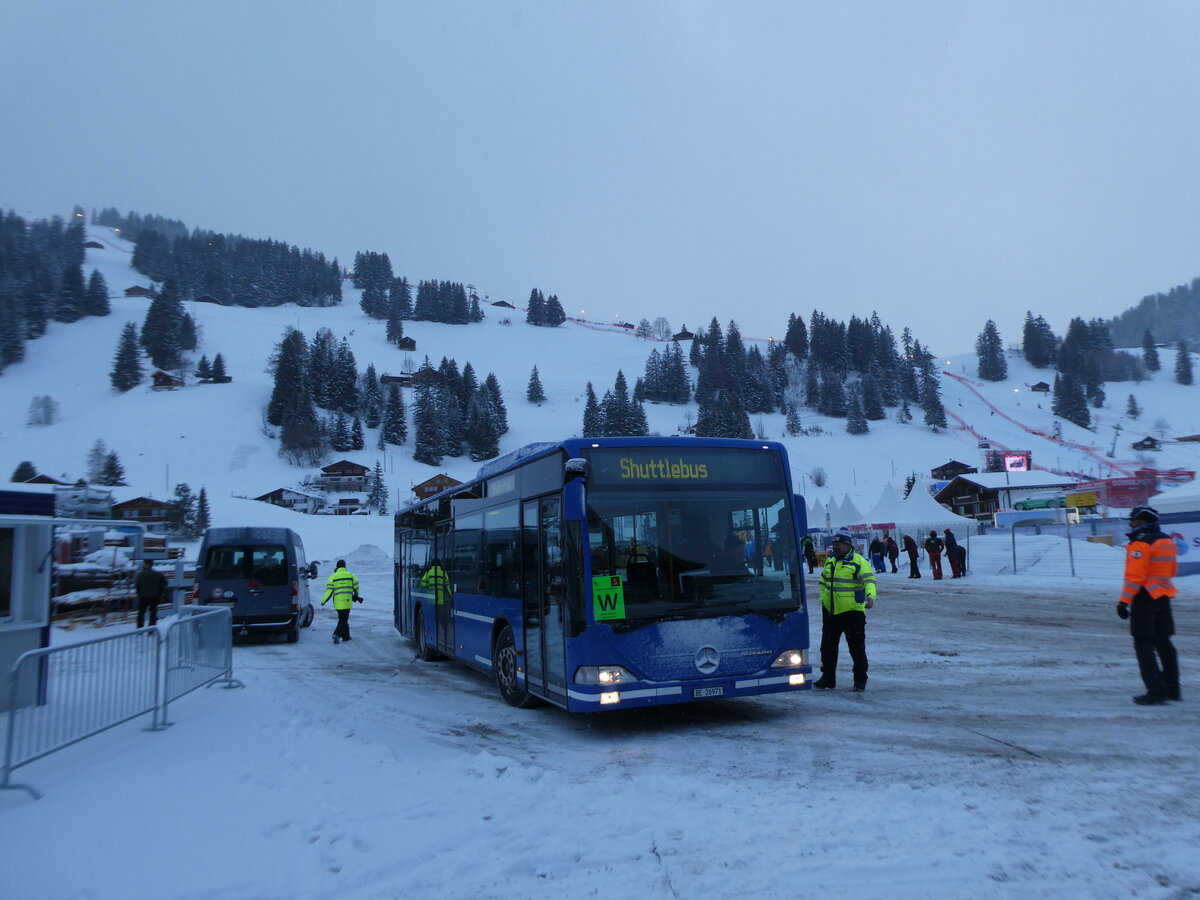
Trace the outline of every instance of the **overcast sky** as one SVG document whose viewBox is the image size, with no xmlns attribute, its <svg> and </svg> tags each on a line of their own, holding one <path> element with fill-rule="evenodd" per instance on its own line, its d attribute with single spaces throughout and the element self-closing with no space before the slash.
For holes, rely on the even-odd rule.
<svg viewBox="0 0 1200 900">
<path fill-rule="evenodd" d="M 469 282 L 491 295 L 524 302 L 533 286 L 558 295 L 568 313 L 604 320 L 667 317 L 675 328 L 736 319 L 745 336 L 782 337 L 789 313 L 868 317 L 874 309 L 898 333 L 906 325 L 939 355 L 970 350 L 987 317 L 996 319 L 1005 342 L 1018 342 L 1026 309 L 1041 313 L 1061 335 L 1072 316 L 1113 316 L 1150 294 L 1200 277 L 1196 216 L 1200 185 L 1200 4 L 1189 2 L 830 3 L 792 2 L 359 2 L 211 0 L 202 4 L 131 0 L 35 2 L 0 2 L 0 206 L 36 218 L 107 206 L 181 219 L 189 226 L 277 239 L 322 251 L 348 265 L 357 250 L 387 251 L 399 276 Z"/>
</svg>

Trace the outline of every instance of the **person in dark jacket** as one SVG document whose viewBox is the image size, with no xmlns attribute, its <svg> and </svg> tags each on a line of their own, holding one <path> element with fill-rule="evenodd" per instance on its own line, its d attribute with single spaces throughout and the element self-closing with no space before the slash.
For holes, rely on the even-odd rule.
<svg viewBox="0 0 1200 900">
<path fill-rule="evenodd" d="M 903 538 L 904 549 L 909 558 L 910 572 L 908 578 L 922 578 L 918 565 L 918 559 L 919 549 L 914 539 L 911 535 L 905 535 Z"/>
<path fill-rule="evenodd" d="M 886 570 L 884 559 L 886 550 L 886 546 L 880 537 L 875 537 L 870 541 L 869 548 L 870 560 L 875 573 L 880 573 Z"/>
<path fill-rule="evenodd" d="M 812 537 L 806 534 L 801 540 L 802 556 L 808 568 L 809 575 L 813 573 L 817 563 L 814 543 Z M 775 567 L 778 568 L 778 563 Z"/>
<path fill-rule="evenodd" d="M 936 530 L 931 530 L 929 538 L 925 541 L 924 546 L 929 559 L 932 576 L 935 580 L 940 580 L 942 577 L 941 555 L 944 549 L 944 543 L 938 536 Z"/>
<path fill-rule="evenodd" d="M 163 574 L 154 570 L 150 559 L 144 559 L 142 568 L 134 578 L 134 588 L 137 599 L 137 628 L 143 628 L 145 624 L 146 612 L 149 611 L 149 626 L 156 626 L 157 620 L 158 604 L 164 601 L 167 588 L 167 580 Z"/>
<path fill-rule="evenodd" d="M 962 561 L 959 554 L 960 547 L 951 529 L 947 527 L 944 531 L 945 538 L 944 543 L 946 557 L 950 565 L 952 574 L 952 578 L 959 578 L 963 576 L 962 565 Z"/>
<path fill-rule="evenodd" d="M 890 563 L 892 573 L 897 573 L 898 569 L 897 562 L 899 554 L 899 548 L 895 540 L 890 535 L 885 537 L 886 555 Z"/>
</svg>

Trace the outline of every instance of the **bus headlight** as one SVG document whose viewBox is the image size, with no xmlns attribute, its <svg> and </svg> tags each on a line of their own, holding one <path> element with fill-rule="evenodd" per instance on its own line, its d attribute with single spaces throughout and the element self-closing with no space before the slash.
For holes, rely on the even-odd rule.
<svg viewBox="0 0 1200 900">
<path fill-rule="evenodd" d="M 620 666 L 580 666 L 574 674 L 574 683 L 585 685 L 613 685 L 636 680 L 629 672 Z"/>
<path fill-rule="evenodd" d="M 802 649 L 786 650 L 779 655 L 771 665 L 771 668 L 786 668 L 808 665 L 808 654 L 807 650 Z"/>
</svg>

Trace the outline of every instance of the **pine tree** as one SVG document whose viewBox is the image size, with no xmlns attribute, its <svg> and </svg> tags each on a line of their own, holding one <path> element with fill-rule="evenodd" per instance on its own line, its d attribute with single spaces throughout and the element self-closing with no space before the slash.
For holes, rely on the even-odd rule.
<svg viewBox="0 0 1200 900">
<path fill-rule="evenodd" d="M 383 475 L 381 462 L 377 460 L 372 475 L 366 503 L 366 507 L 379 515 L 387 515 L 387 490 Z"/>
<path fill-rule="evenodd" d="M 586 397 L 582 425 L 582 437 L 595 437 L 604 436 L 603 427 L 604 422 L 599 404 L 591 382 L 586 384 Z"/>
<path fill-rule="evenodd" d="M 542 324 L 548 327 L 556 327 L 562 325 L 566 319 L 565 313 L 557 296 L 552 294 L 546 301 L 543 316 L 543 320 Z"/>
<path fill-rule="evenodd" d="M 141 334 L 141 344 L 149 356 L 153 365 L 160 369 L 171 370 L 179 367 L 184 349 L 182 330 L 186 314 L 176 292 L 174 279 L 167 281 L 157 297 L 152 301 L 143 324 Z"/>
<path fill-rule="evenodd" d="M 860 389 L 855 388 L 850 391 L 847 406 L 847 414 L 846 433 L 854 435 L 859 435 L 869 433 L 867 418 L 864 414 Z"/>
<path fill-rule="evenodd" d="M 1129 393 L 1128 397 L 1125 415 L 1134 420 L 1138 419 L 1140 416 L 1142 411 L 1134 395 Z"/>
<path fill-rule="evenodd" d="M 111 311 L 111 306 L 109 301 L 107 284 L 102 274 L 97 270 L 93 270 L 89 278 L 86 290 L 85 305 L 85 314 L 92 316 L 108 316 Z"/>
<path fill-rule="evenodd" d="M 136 324 L 129 322 L 124 326 L 115 356 L 113 368 L 110 373 L 110 382 L 117 391 L 125 392 L 140 384 L 143 374 Z"/>
<path fill-rule="evenodd" d="M 350 430 L 349 443 L 349 449 L 353 451 L 359 451 L 365 449 L 365 437 L 363 428 L 363 424 L 360 417 L 355 416 Z"/>
<path fill-rule="evenodd" d="M 1153 336 L 1148 328 L 1144 333 L 1142 343 L 1142 359 L 1145 370 L 1151 373 L 1157 373 L 1161 368 L 1161 363 L 1156 344 Z"/>
<path fill-rule="evenodd" d="M 174 499 L 166 504 L 166 516 L 168 528 L 172 533 L 178 536 L 188 538 L 196 536 L 197 518 L 197 500 L 190 487 L 187 483 L 178 483 L 174 489 Z"/>
<path fill-rule="evenodd" d="M 532 370 L 527 387 L 526 398 L 528 402 L 540 406 L 547 399 L 539 377 L 537 365 L 535 365 Z"/>
<path fill-rule="evenodd" d="M 87 455 L 87 483 L 102 483 L 108 452 L 105 442 L 98 438 Z"/>
<path fill-rule="evenodd" d="M 196 367 L 194 374 L 201 383 L 209 383 L 212 379 L 212 374 L 211 365 L 206 355 L 202 355 L 200 360 Z"/>
<path fill-rule="evenodd" d="M 202 535 L 211 525 L 211 515 L 205 487 L 201 487 L 197 500 L 194 530 L 196 536 Z"/>
<path fill-rule="evenodd" d="M 231 381 L 231 377 L 227 374 L 222 354 L 218 352 L 213 359 L 210 376 L 213 383 L 227 383 Z"/>
<path fill-rule="evenodd" d="M 541 291 L 534 287 L 531 292 L 527 308 L 526 322 L 531 325 L 540 326 L 544 324 L 545 314 L 545 299 Z"/>
<path fill-rule="evenodd" d="M 989 319 L 986 323 L 983 330 L 977 338 L 975 346 L 977 357 L 977 373 L 979 378 L 989 381 L 996 382 L 1005 380 L 1007 376 L 1007 362 L 1005 358 L 1001 338 L 996 325 L 994 321 Z"/>
<path fill-rule="evenodd" d="M 1190 358 L 1189 345 L 1185 339 L 1180 339 L 1177 346 L 1177 354 L 1175 366 L 1175 382 L 1181 385 L 1193 385 L 1193 365 Z"/>
<path fill-rule="evenodd" d="M 868 373 L 861 381 L 861 399 L 862 411 L 866 420 L 871 421 L 880 421 L 887 418 L 876 379 L 872 374 Z"/>
<path fill-rule="evenodd" d="M 444 441 L 433 389 L 431 385 L 423 383 L 417 387 L 414 403 L 414 448 L 413 457 L 414 461 L 437 467 L 442 462 Z"/>
<path fill-rule="evenodd" d="M 32 462 L 26 461 L 22 461 L 17 466 L 9 480 L 18 483 L 25 483 L 36 477 L 38 473 Z"/>
<path fill-rule="evenodd" d="M 57 301 L 54 308 L 54 320 L 61 322 L 68 323 L 77 321 L 85 315 L 87 304 L 86 288 L 81 269 L 76 266 L 67 266 L 62 272 Z"/>
<path fill-rule="evenodd" d="M 486 388 L 481 387 L 476 391 L 468 405 L 465 421 L 465 433 L 469 456 L 474 461 L 481 461 L 494 458 L 499 455 L 499 435 L 495 415 Z"/>
<path fill-rule="evenodd" d="M 380 430 L 381 440 L 393 445 L 403 445 L 407 439 L 407 410 L 399 387 L 395 384 L 389 384 L 386 404 Z"/>
<path fill-rule="evenodd" d="M 360 405 L 365 426 L 373 429 L 379 427 L 383 412 L 383 400 L 380 382 L 373 363 L 370 363 L 360 381 L 359 391 Z"/>
<path fill-rule="evenodd" d="M 114 450 L 106 455 L 99 480 L 100 484 L 115 486 L 122 486 L 126 485 L 124 468 L 119 459 L 118 455 Z"/>
<path fill-rule="evenodd" d="M 794 437 L 799 435 L 802 431 L 802 427 L 801 418 L 795 406 L 789 405 L 787 408 L 785 424 L 785 430 L 788 435 Z"/>
<path fill-rule="evenodd" d="M 932 356 L 927 355 L 922 366 L 921 395 L 921 404 L 924 411 L 924 423 L 935 429 L 947 427 L 947 419 L 940 395 L 940 385 Z"/>
<path fill-rule="evenodd" d="M 499 383 L 494 373 L 489 373 L 483 384 L 483 388 L 487 391 L 495 419 L 498 433 L 501 437 L 508 432 L 509 428 L 506 408 Z"/>
</svg>

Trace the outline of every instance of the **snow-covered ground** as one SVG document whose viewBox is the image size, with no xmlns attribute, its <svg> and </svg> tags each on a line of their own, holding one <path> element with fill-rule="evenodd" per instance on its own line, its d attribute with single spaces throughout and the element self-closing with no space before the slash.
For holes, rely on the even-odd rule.
<svg viewBox="0 0 1200 900">
<path fill-rule="evenodd" d="M 376 548 L 331 545 L 361 575 L 366 602 L 352 612 L 353 643 L 334 646 L 328 639 L 335 617 L 326 607 L 298 644 L 266 643 L 235 646 L 235 673 L 245 690 L 203 690 L 173 704 L 173 727 L 149 734 L 132 722 L 17 771 L 45 795 L 36 802 L 20 791 L 0 794 L 6 896 L 32 898 L 712 897 L 771 897 L 795 893 L 858 898 L 993 897 L 1183 897 L 1200 891 L 1200 778 L 1196 766 L 1199 645 L 1193 601 L 1179 604 L 1184 703 L 1143 709 L 1128 699 L 1140 688 L 1127 630 L 1114 613 L 1114 578 L 1026 578 L 979 574 L 960 581 L 880 575 L 880 600 L 869 615 L 870 684 L 864 694 L 850 694 L 844 653 L 840 690 L 580 716 L 545 707 L 519 711 L 505 706 L 489 679 L 450 663 L 421 663 L 392 627 L 390 559 Z"/>
<path fill-rule="evenodd" d="M 1186 579 L 1176 608 L 1185 702 L 1146 710 L 1129 702 L 1141 689 L 1126 627 L 1113 613 L 1121 571 L 1120 549 L 1043 536 L 1025 547 L 1030 565 L 1014 576 L 1007 536 L 970 537 L 971 574 L 962 581 L 884 575 L 868 628 L 872 680 L 865 695 L 836 691 L 583 716 L 505 707 L 489 680 L 448 663 L 420 663 L 391 626 L 391 518 L 302 516 L 247 499 L 310 475 L 283 462 L 260 426 L 270 384 L 265 361 L 286 325 L 348 337 L 361 370 L 372 360 L 381 374 L 447 356 L 501 380 L 512 428 L 501 450 L 579 432 L 587 381 L 602 395 L 621 367 L 631 383 L 642 372 L 651 344 L 571 323 L 553 331 L 525 326 L 520 312 L 494 310 L 476 327 L 405 323 L 419 348 L 407 361 L 360 312 L 349 287 L 342 308 L 245 310 L 195 304 L 206 355 L 223 354 L 233 383 L 115 394 L 107 381 L 122 325 L 144 318 L 146 301 L 116 299 L 112 317 L 55 325 L 0 377 L 0 471 L 30 459 L 42 473 L 78 478 L 97 437 L 118 453 L 131 483 L 115 495 L 168 497 L 179 481 L 208 491 L 215 525 L 286 525 L 301 533 L 311 559 L 346 558 L 363 580 L 366 603 L 352 612 L 353 643 L 331 645 L 332 611 L 325 609 L 299 642 L 236 646 L 233 668 L 246 689 L 198 691 L 172 705 L 175 726 L 159 734 L 129 723 L 22 768 L 16 775 L 45 794 L 0 793 L 2 895 L 22 898 L 503 897 L 763 897 L 812 892 L 841 897 L 1177 897 L 1200 893 L 1200 800 L 1195 749 L 1200 741 L 1196 579 Z M 847 436 L 843 422 L 804 417 L 826 434 L 784 439 L 782 415 L 755 417 L 766 435 L 787 442 L 797 487 L 820 501 L 848 498 L 866 511 L 885 488 L 953 459 L 979 464 L 978 434 L 1008 448 L 1033 450 L 1035 464 L 1102 474 L 1145 463 L 1197 469 L 1197 445 L 1168 443 L 1162 453 L 1138 457 L 1127 446 L 1160 419 L 1172 434 L 1195 433 L 1196 390 L 1172 384 L 1166 372 L 1142 385 L 1112 385 L 1094 433 L 1064 425 L 1064 442 L 1053 441 L 1048 397 L 1030 395 L 1026 385 L 1053 377 L 1011 356 L 1007 383 L 943 380 L 950 430 L 878 421 L 866 437 Z M 411 462 L 411 446 L 348 455 L 370 467 L 381 458 L 393 503 L 439 470 L 466 480 L 477 468 L 464 457 L 434 469 Z M 102 269 L 114 294 L 146 280 L 129 271 L 127 248 L 114 242 L 88 254 L 87 269 Z M 24 411 L 39 394 L 57 400 L 61 419 L 50 427 L 26 427 Z M 672 435 L 686 422 L 684 409 L 650 405 L 651 428 Z M 55 631 L 54 643 L 131 627 L 128 622 Z M 549 399 L 538 408 L 523 399 L 535 363 Z M 947 356 L 945 369 L 973 381 L 974 355 Z M 1136 423 L 1121 417 L 1129 392 L 1146 411 Z M 1115 423 L 1124 439 L 1108 457 Z"/>
</svg>

